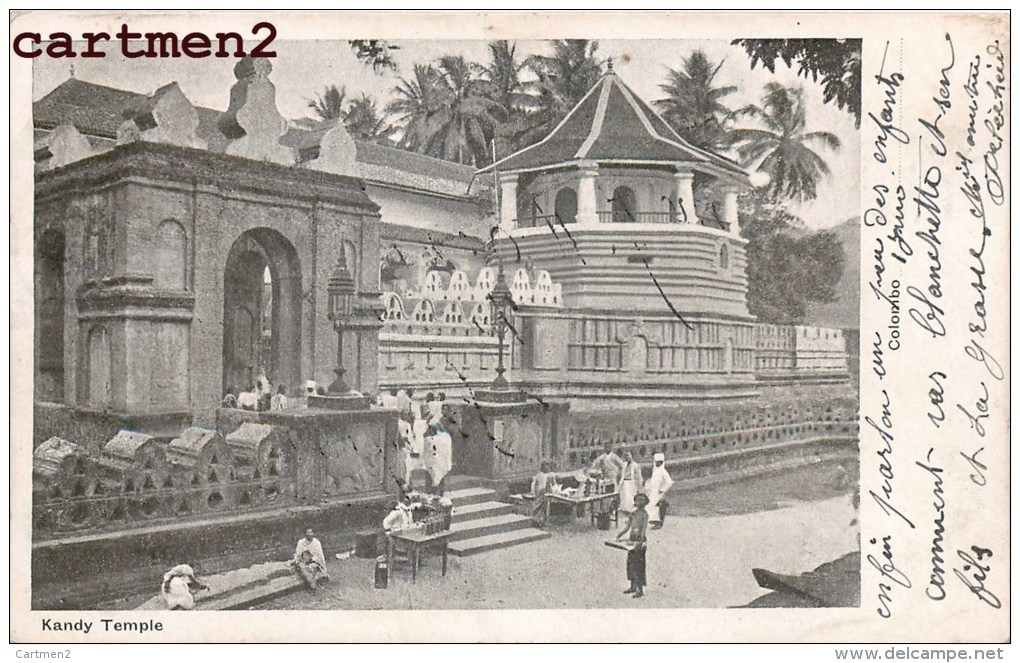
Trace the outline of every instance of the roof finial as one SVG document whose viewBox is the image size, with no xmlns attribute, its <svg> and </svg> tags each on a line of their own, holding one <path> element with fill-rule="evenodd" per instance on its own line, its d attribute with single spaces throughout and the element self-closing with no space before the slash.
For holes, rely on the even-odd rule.
<svg viewBox="0 0 1020 663">
<path fill-rule="evenodd" d="M 75 68 L 73 63 L 72 62 L 69 66 L 70 72 L 70 78 L 75 78 Z"/>
<path fill-rule="evenodd" d="M 613 60 L 612 56 L 607 59 L 607 73 L 613 73 L 614 71 Z"/>
</svg>

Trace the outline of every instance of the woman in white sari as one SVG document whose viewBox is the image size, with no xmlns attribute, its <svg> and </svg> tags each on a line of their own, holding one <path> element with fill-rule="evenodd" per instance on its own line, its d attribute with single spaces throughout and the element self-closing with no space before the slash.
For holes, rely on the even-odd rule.
<svg viewBox="0 0 1020 663">
<path fill-rule="evenodd" d="M 624 452 L 625 463 L 622 471 L 622 475 L 618 485 L 618 489 L 620 496 L 620 503 L 619 510 L 628 513 L 635 511 L 634 499 L 635 495 L 640 491 L 643 481 L 642 476 L 641 467 L 638 463 L 634 462 L 632 453 L 629 450 Z"/>
</svg>

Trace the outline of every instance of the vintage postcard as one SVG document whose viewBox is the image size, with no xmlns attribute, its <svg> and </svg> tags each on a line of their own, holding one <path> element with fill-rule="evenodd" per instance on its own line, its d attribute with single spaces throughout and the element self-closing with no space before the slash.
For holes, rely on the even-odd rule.
<svg viewBox="0 0 1020 663">
<path fill-rule="evenodd" d="M 1010 42 L 1008 13 L 927 14 L 789 13 L 23 13 L 11 16 L 11 641 L 20 643 L 181 642 L 766 642 L 987 644 L 968 656 L 998 658 L 1010 640 L 1009 377 Z"/>
</svg>

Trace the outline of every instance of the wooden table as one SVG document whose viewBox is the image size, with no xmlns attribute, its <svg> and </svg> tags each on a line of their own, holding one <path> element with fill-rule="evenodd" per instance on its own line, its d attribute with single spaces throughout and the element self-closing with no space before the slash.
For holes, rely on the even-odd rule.
<svg viewBox="0 0 1020 663">
<path fill-rule="evenodd" d="M 389 567 L 393 570 L 393 554 L 395 550 L 407 551 L 410 555 L 412 563 L 412 582 L 415 582 L 420 559 L 421 550 L 432 547 L 440 547 L 442 552 L 442 575 L 445 576 L 447 571 L 448 551 L 448 545 L 452 532 L 448 530 L 426 535 L 419 527 L 405 530 L 400 530 L 388 533 L 387 538 L 387 559 Z"/>
<path fill-rule="evenodd" d="M 588 506 L 592 525 L 595 525 L 596 517 L 596 511 L 595 506 L 607 503 L 611 505 L 611 519 L 614 524 L 618 524 L 618 501 L 619 493 L 614 491 L 610 493 L 590 495 L 569 495 L 558 493 L 546 493 L 546 519 L 548 523 L 552 502 L 557 502 L 570 505 L 576 510 L 578 517 L 586 505 Z"/>
</svg>

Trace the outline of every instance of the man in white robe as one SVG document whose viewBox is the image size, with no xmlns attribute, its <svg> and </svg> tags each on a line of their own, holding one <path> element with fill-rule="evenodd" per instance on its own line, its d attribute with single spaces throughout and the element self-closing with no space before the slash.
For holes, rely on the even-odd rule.
<svg viewBox="0 0 1020 663">
<path fill-rule="evenodd" d="M 646 507 L 652 529 L 662 529 L 668 505 L 663 498 L 672 487 L 674 482 L 665 467 L 665 455 L 657 452 L 654 456 L 654 466 L 651 477 L 648 481 L 646 487 L 646 493 L 649 498 L 649 503 Z"/>
<path fill-rule="evenodd" d="M 432 482 L 432 490 L 439 494 L 445 493 L 445 485 L 443 481 L 452 468 L 452 437 L 449 431 L 449 409 L 444 407 L 440 417 L 435 424 L 428 426 L 431 434 L 425 438 L 426 452 L 426 466 L 429 471 Z"/>
<path fill-rule="evenodd" d="M 406 496 L 404 500 L 395 502 L 391 511 L 383 520 L 382 527 L 387 533 L 407 529 L 413 525 L 412 506 L 407 501 Z"/>
<path fill-rule="evenodd" d="M 319 582 L 327 582 L 329 578 L 324 555 L 321 544 L 315 536 L 313 528 L 307 528 L 304 537 L 299 540 L 296 547 L 294 557 L 290 563 L 311 591 L 316 591 Z"/>
</svg>

